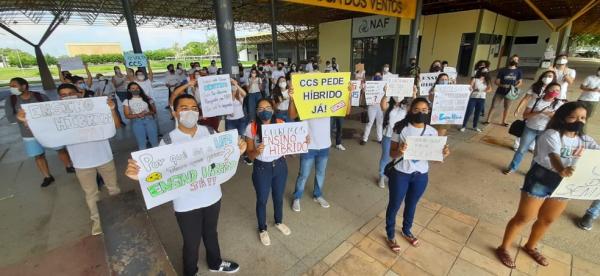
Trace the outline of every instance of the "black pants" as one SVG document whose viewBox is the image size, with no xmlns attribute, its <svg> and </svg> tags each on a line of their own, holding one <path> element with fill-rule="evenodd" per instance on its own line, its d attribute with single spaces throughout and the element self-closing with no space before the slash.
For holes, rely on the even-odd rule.
<svg viewBox="0 0 600 276">
<path fill-rule="evenodd" d="M 198 252 L 201 241 L 203 240 L 206 251 L 207 262 L 209 269 L 217 270 L 222 262 L 218 240 L 217 226 L 220 209 L 220 201 L 207 207 L 201 208 L 186 212 L 174 212 L 183 237 L 183 253 L 184 275 L 189 276 L 195 275 L 198 270 L 197 266 L 199 254 Z"/>
</svg>

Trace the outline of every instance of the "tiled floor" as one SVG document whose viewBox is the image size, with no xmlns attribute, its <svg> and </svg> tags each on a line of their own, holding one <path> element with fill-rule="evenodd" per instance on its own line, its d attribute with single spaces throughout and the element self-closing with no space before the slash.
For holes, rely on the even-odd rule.
<svg viewBox="0 0 600 276">
<path fill-rule="evenodd" d="M 333 275 L 386 275 L 408 275 L 412 276 L 425 275 L 449 275 L 453 276 L 474 275 L 571 275 L 575 276 L 600 275 L 600 265 L 589 262 L 565 252 L 543 244 L 539 245 L 540 251 L 550 260 L 550 265 L 546 267 L 538 266 L 535 261 L 518 249 L 516 243 L 510 254 L 516 258 L 517 268 L 512 270 L 501 264 L 494 255 L 494 248 L 500 244 L 503 235 L 504 225 L 494 225 L 422 198 L 418 207 L 412 232 L 420 239 L 420 247 L 412 247 L 397 233 L 397 239 L 403 250 L 398 254 L 391 251 L 385 244 L 385 210 L 352 234 L 335 249 L 303 275 L 310 276 Z M 402 211 L 397 218 L 397 229 L 402 220 Z M 520 244 L 524 244 L 526 238 L 521 238 Z"/>
</svg>

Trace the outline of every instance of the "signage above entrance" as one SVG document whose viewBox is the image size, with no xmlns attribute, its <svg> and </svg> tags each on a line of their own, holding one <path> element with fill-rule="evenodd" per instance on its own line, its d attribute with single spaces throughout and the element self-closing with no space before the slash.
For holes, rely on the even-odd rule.
<svg viewBox="0 0 600 276">
<path fill-rule="evenodd" d="M 412 19 L 415 17 L 416 5 L 416 0 L 284 0 L 284 1 L 302 4 L 346 10 L 396 17 L 403 18 Z"/>
<path fill-rule="evenodd" d="M 395 18 L 383 16 L 376 15 L 374 16 L 370 16 L 358 18 L 353 18 L 352 27 L 352 37 L 355 38 L 369 37 L 384 36 L 389 36 L 394 35 L 396 31 L 396 27 L 398 20 Z"/>
</svg>

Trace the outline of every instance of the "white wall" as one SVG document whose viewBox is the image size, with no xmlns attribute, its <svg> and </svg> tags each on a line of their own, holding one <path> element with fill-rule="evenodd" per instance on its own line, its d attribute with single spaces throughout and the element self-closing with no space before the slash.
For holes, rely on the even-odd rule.
<svg viewBox="0 0 600 276">
<path fill-rule="evenodd" d="M 515 39 L 522 36 L 538 36 L 537 44 L 513 44 L 511 55 L 516 54 L 520 56 L 523 60 L 521 63 L 522 66 L 537 66 L 538 64 L 523 62 L 529 59 L 538 59 L 542 58 L 548 44 L 552 44 L 555 50 L 558 39 L 558 32 L 552 32 L 546 24 L 541 20 L 533 20 L 531 21 L 519 21 L 517 24 L 517 28 L 514 35 Z M 555 19 L 551 22 L 556 26 L 560 25 L 565 19 Z M 545 42 L 547 38 L 549 41 Z"/>
</svg>

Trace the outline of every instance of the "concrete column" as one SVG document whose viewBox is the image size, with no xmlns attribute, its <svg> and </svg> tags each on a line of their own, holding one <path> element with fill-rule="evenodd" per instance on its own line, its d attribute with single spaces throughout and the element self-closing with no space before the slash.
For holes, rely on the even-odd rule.
<svg viewBox="0 0 600 276">
<path fill-rule="evenodd" d="M 397 67 L 398 67 L 399 44 L 399 39 L 401 23 L 401 18 L 395 18 L 396 22 L 397 22 L 396 27 L 395 35 L 394 36 L 394 40 L 393 57 L 392 62 L 390 65 L 392 69 L 392 73 L 398 74 L 400 72 Z"/>
<path fill-rule="evenodd" d="M 416 58 L 418 59 L 417 55 L 419 38 L 419 30 L 420 24 L 422 17 L 422 12 L 423 0 L 416 0 L 416 9 L 415 18 L 411 22 L 411 29 L 409 38 L 409 42 L 407 50 L 407 55 L 406 65 L 408 66 L 411 64 L 408 64 L 410 58 Z"/>
<path fill-rule="evenodd" d="M 142 53 L 142 49 L 140 43 L 135 20 L 130 2 L 130 0 L 122 0 L 123 10 L 123 14 L 125 18 L 127 25 L 134 53 Z"/>
<path fill-rule="evenodd" d="M 567 54 L 570 35 L 572 27 L 572 23 L 570 23 L 560 32 L 559 37 L 557 44 L 556 51 L 556 55 L 563 54 Z"/>
<path fill-rule="evenodd" d="M 44 55 L 41 49 L 41 45 L 35 45 L 34 48 L 39 71 L 42 83 L 43 89 L 46 90 L 51 90 L 56 89 L 56 86 L 54 80 L 50 71 Z"/>
<path fill-rule="evenodd" d="M 271 24 L 272 44 L 273 61 L 277 63 L 278 56 L 277 37 L 278 37 L 277 33 L 276 14 L 276 2 L 275 0 L 271 0 Z"/>
<path fill-rule="evenodd" d="M 222 69 L 224 73 L 230 74 L 232 66 L 237 66 L 237 51 L 232 10 L 232 0 L 213 0 L 213 3 L 216 16 L 216 22 Z"/>
<path fill-rule="evenodd" d="M 473 48 L 470 59 L 467 72 L 467 76 L 469 75 L 471 68 L 473 68 L 475 61 L 477 52 L 477 48 L 479 43 L 480 37 L 481 27 L 483 19 L 484 13 L 484 9 L 480 9 L 478 19 L 475 36 L 474 39 L 473 44 Z"/>
</svg>

